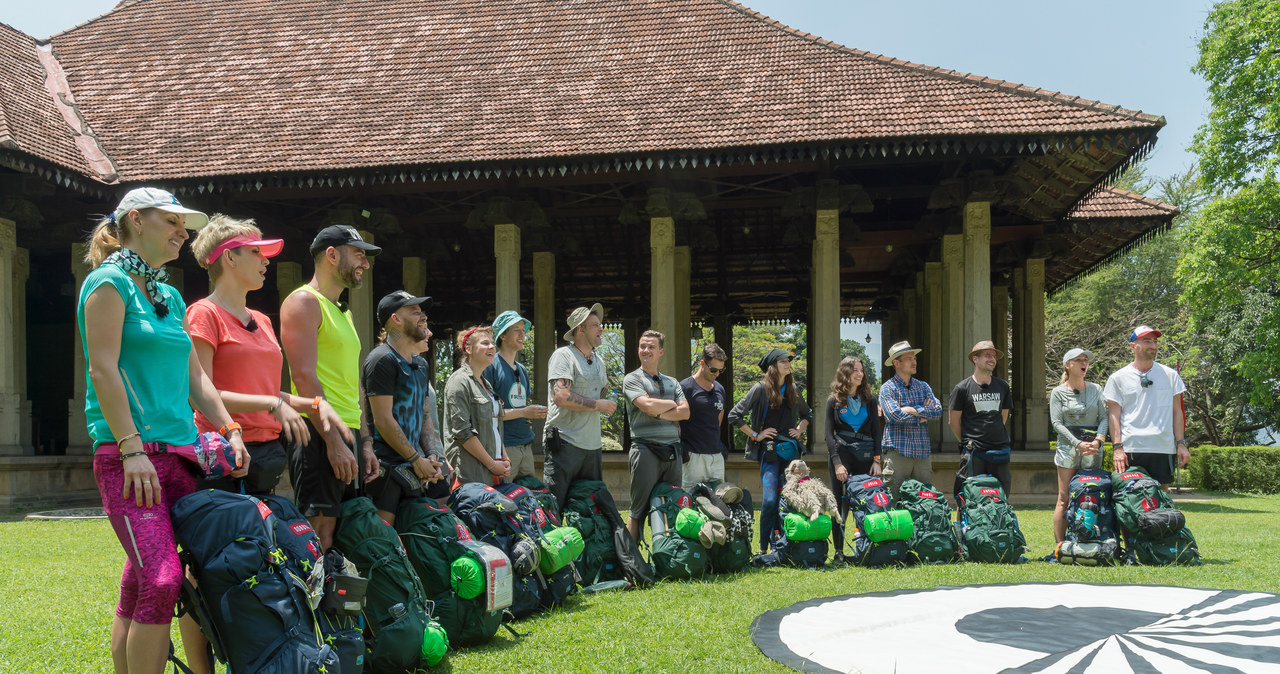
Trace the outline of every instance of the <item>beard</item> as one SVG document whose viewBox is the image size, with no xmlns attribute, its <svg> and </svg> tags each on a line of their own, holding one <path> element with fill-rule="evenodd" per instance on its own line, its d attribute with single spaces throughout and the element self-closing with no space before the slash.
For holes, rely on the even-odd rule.
<svg viewBox="0 0 1280 674">
<path fill-rule="evenodd" d="M 360 288 L 362 284 L 362 276 L 357 279 L 355 266 L 348 263 L 344 260 L 337 270 L 337 274 L 338 278 L 344 287 L 354 289 Z"/>
<path fill-rule="evenodd" d="M 403 330 L 404 335 L 410 340 L 416 343 L 426 340 L 430 334 L 426 323 L 406 325 Z"/>
</svg>

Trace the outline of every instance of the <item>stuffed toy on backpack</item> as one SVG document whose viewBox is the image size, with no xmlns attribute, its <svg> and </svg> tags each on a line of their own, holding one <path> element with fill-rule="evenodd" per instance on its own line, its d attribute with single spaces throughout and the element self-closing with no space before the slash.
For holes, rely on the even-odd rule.
<svg viewBox="0 0 1280 674">
<path fill-rule="evenodd" d="M 1197 565 L 1201 563 L 1201 556 L 1193 535 L 1185 525 L 1185 515 L 1177 509 L 1167 491 L 1141 467 L 1131 467 L 1125 471 L 1111 474 L 1117 520 L 1124 536 L 1126 562 L 1147 565 Z"/>
<path fill-rule="evenodd" d="M 1019 563 L 1025 560 L 1026 543 L 1017 518 L 998 479 L 990 475 L 980 475 L 967 478 L 958 497 L 960 504 L 961 541 L 965 557 L 969 561 L 992 563 Z"/>
</svg>

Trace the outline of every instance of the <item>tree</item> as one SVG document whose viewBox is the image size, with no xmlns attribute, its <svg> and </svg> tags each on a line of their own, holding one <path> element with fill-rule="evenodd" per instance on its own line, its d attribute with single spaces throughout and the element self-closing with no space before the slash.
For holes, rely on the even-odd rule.
<svg viewBox="0 0 1280 674">
<path fill-rule="evenodd" d="M 1280 0 L 1230 0 L 1216 4 L 1206 19 L 1204 36 L 1200 42 L 1200 58 L 1192 70 L 1206 78 L 1212 108 L 1207 121 L 1197 133 L 1193 149 L 1199 154 L 1201 170 L 1211 185 L 1222 188 L 1240 188 L 1257 175 L 1274 177 L 1280 155 Z"/>
</svg>

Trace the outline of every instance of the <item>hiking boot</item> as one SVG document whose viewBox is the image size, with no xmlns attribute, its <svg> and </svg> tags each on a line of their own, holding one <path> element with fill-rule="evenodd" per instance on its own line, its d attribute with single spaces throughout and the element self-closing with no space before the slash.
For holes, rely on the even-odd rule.
<svg viewBox="0 0 1280 674">
<path fill-rule="evenodd" d="M 742 498 L 742 490 L 737 486 L 727 482 L 723 482 L 715 488 L 715 495 L 721 499 L 725 503 L 730 505 L 739 503 Z"/>
<path fill-rule="evenodd" d="M 848 565 L 845 556 L 840 552 L 836 552 L 833 557 L 832 565 L 836 567 L 842 567 Z"/>
</svg>

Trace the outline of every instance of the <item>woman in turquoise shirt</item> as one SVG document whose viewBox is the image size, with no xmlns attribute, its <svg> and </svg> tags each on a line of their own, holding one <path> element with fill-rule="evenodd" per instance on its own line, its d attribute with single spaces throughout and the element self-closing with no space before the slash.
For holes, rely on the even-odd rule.
<svg viewBox="0 0 1280 674">
<path fill-rule="evenodd" d="M 183 577 L 168 509 L 178 499 L 193 490 L 199 470 L 195 450 L 197 435 L 189 399 L 230 441 L 237 458 L 237 477 L 246 474 L 249 461 L 237 426 L 226 411 L 216 390 L 201 368 L 182 325 L 186 305 L 161 266 L 176 258 L 191 229 L 198 229 L 209 221 L 205 214 L 182 207 L 174 196 L 160 189 L 142 188 L 130 191 L 111 215 L 95 227 L 85 260 L 92 269 L 81 288 L 77 317 L 87 361 L 86 415 L 89 433 L 95 444 L 94 471 L 105 511 L 127 555 L 109 644 L 116 670 L 137 674 L 160 674 L 168 655 L 169 628 Z"/>
</svg>

